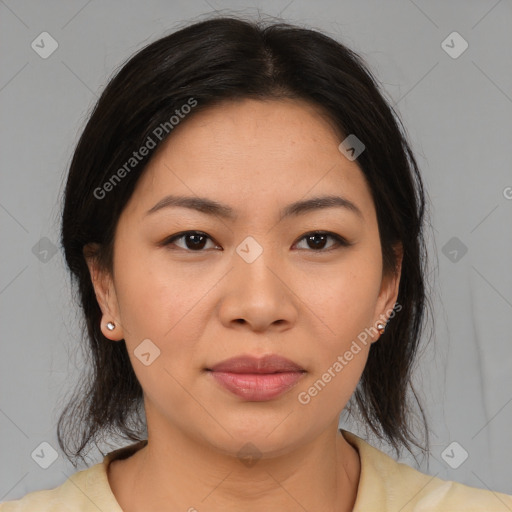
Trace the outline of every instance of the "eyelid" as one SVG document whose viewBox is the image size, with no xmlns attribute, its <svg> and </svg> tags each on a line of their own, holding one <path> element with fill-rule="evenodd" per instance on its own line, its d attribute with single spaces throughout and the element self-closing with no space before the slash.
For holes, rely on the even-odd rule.
<svg viewBox="0 0 512 512">
<path fill-rule="evenodd" d="M 218 246 L 220 245 L 209 235 L 205 232 L 198 230 L 188 230 L 177 233 L 165 238 L 162 242 L 157 245 L 162 246 L 166 246 L 170 245 L 177 240 L 186 236 L 190 234 L 196 234 L 205 236 L 215 244 Z M 177 248 L 183 250 L 187 252 L 197 252 L 195 253 L 206 252 L 203 250 L 195 251 L 187 249 Z"/>
<path fill-rule="evenodd" d="M 330 237 L 335 240 L 336 243 L 331 247 L 327 249 L 321 249 L 317 250 L 311 249 L 298 249 L 301 251 L 305 251 L 318 254 L 327 253 L 342 247 L 349 247 L 353 245 L 353 242 L 349 242 L 346 238 L 334 232 L 322 230 L 312 230 L 301 235 L 292 245 L 295 245 L 310 236 L 315 235 L 322 235 Z M 164 247 L 170 245 L 177 240 L 191 234 L 198 234 L 206 237 L 218 246 L 221 246 L 212 237 L 205 232 L 198 230 L 186 230 L 172 235 L 164 239 L 159 245 Z M 193 253 L 198 253 L 205 252 L 204 248 L 196 251 L 188 249 L 178 248 L 186 252 Z"/>
<path fill-rule="evenodd" d="M 344 237 L 333 232 L 322 230 L 314 230 L 303 234 L 297 240 L 293 245 L 297 245 L 296 244 L 309 236 L 316 235 L 322 235 L 333 238 L 336 243 L 331 247 L 327 249 L 314 250 L 312 249 L 298 249 L 300 250 L 304 250 L 310 253 L 317 254 L 321 254 L 330 252 L 330 251 L 338 249 L 342 247 L 348 247 L 354 244 L 348 241 Z"/>
</svg>

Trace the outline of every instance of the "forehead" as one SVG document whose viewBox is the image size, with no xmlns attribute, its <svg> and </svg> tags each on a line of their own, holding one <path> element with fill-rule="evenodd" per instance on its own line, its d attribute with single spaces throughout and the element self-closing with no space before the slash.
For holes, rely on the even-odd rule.
<svg viewBox="0 0 512 512">
<path fill-rule="evenodd" d="M 371 194 L 363 174 L 356 161 L 349 160 L 337 149 L 344 137 L 320 108 L 303 101 L 288 100 L 251 100 L 229 101 L 195 113 L 181 122 L 153 156 L 140 179 L 127 209 L 136 210 L 139 215 L 151 207 L 166 194 L 176 194 L 209 197 L 230 205 L 243 216 L 244 212 L 248 215 L 312 196 L 339 193 L 356 202 L 365 215 L 371 215 L 373 208 Z"/>
</svg>

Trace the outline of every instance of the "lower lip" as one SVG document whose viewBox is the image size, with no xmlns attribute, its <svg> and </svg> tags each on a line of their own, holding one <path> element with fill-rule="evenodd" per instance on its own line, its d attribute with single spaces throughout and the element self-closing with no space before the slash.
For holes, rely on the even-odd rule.
<svg viewBox="0 0 512 512">
<path fill-rule="evenodd" d="M 246 374 L 210 371 L 215 380 L 226 389 L 233 393 L 233 394 L 250 401 L 264 401 L 272 399 L 279 396 L 295 386 L 302 376 L 304 372 L 287 372 L 268 374 Z"/>
</svg>

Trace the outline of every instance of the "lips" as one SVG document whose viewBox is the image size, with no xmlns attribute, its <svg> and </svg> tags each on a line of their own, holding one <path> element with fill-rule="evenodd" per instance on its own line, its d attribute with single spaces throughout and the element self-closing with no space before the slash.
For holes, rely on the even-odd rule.
<svg viewBox="0 0 512 512">
<path fill-rule="evenodd" d="M 207 369 L 212 376 L 214 381 L 231 393 L 247 401 L 266 401 L 278 397 L 296 385 L 306 372 L 301 366 L 283 357 L 275 355 L 269 355 L 262 358 L 257 358 L 250 356 L 242 356 L 229 359 L 215 365 L 211 368 Z"/>
<path fill-rule="evenodd" d="M 265 374 L 287 372 L 301 372 L 305 371 L 302 367 L 290 360 L 278 355 L 268 355 L 261 358 L 257 358 L 252 356 L 241 356 L 232 358 L 219 363 L 208 369 L 215 372 L 241 373 L 246 374 L 250 373 L 255 374 Z"/>
</svg>

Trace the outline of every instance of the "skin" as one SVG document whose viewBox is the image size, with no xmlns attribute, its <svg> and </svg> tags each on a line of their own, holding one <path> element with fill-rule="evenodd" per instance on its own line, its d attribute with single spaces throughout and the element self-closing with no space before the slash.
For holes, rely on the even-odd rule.
<svg viewBox="0 0 512 512">
<path fill-rule="evenodd" d="M 306 406 L 297 401 L 299 392 L 308 390 L 351 344 L 363 330 L 388 317 L 397 299 L 401 258 L 398 247 L 398 274 L 383 275 L 380 241 L 373 199 L 357 161 L 350 161 L 337 149 L 343 138 L 314 105 L 295 100 L 244 100 L 223 104 L 195 114 L 178 126 L 150 161 L 118 223 L 114 244 L 114 271 L 112 276 L 98 267 L 87 249 L 85 253 L 102 313 L 102 333 L 113 342 L 124 339 L 137 376 L 143 389 L 149 444 L 127 459 L 111 462 L 108 476 L 112 491 L 125 512 L 193 510 L 213 512 L 279 510 L 283 512 L 308 510 L 349 511 L 355 502 L 360 472 L 359 453 L 338 432 L 338 419 L 361 377 L 371 343 L 378 340 L 378 333 L 360 351 Z M 282 355 L 301 365 L 307 371 L 297 385 L 277 398 L 263 402 L 243 400 L 218 385 L 204 369 L 241 353 L 259 356 L 272 353 Z M 230 206 L 238 215 L 234 221 L 180 207 L 168 207 L 146 216 L 146 212 L 168 194 L 207 197 Z M 281 220 L 279 211 L 291 202 L 334 193 L 349 199 L 362 211 L 362 218 L 342 207 L 323 208 Z M 254 238 L 264 251 L 256 260 L 248 264 L 235 250 L 248 235 Z M 160 350 L 160 355 L 147 367 L 133 354 L 138 345 L 148 337 Z M 318 249 L 303 236 L 313 231 L 331 231 L 353 243 L 345 248 L 328 237 Z M 195 229 L 209 236 L 198 251 L 188 236 L 168 245 L 159 245 L 173 234 Z M 251 467 L 242 464 L 236 453 L 250 441 L 262 457 Z M 108 321 L 117 323 L 114 332 L 105 328 Z"/>
</svg>

